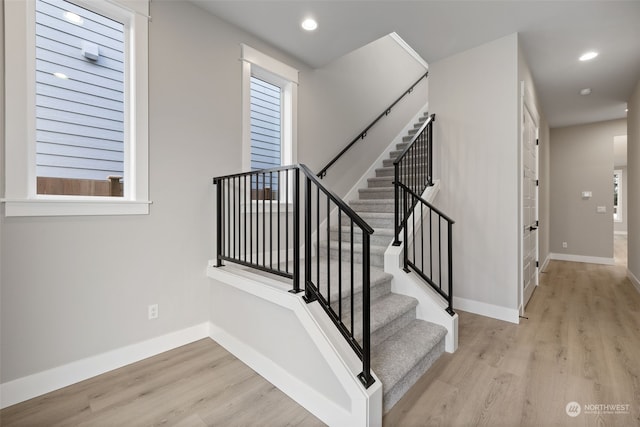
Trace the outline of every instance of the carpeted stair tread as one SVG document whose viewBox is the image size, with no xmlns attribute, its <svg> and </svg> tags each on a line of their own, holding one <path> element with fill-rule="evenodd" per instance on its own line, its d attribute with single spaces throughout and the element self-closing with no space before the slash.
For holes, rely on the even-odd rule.
<svg viewBox="0 0 640 427">
<path fill-rule="evenodd" d="M 406 327 L 373 348 L 371 363 L 372 368 L 383 384 L 384 402 L 393 405 L 395 401 L 389 402 L 386 394 L 395 392 L 398 386 L 402 389 L 407 389 L 411 387 L 423 372 L 417 373 L 418 378 L 411 378 L 411 371 L 420 365 L 426 365 L 425 370 L 439 357 L 443 350 L 442 342 L 446 334 L 446 329 L 442 326 L 416 319 Z M 429 356 L 433 349 L 437 350 Z M 391 408 L 385 406 L 385 411 Z"/>
<path fill-rule="evenodd" d="M 370 323 L 371 347 L 379 344 L 404 327 L 415 318 L 415 311 L 418 301 L 414 298 L 403 295 L 393 293 L 389 293 L 371 303 L 370 310 Z M 362 336 L 362 308 L 355 311 L 354 329 L 356 333 L 355 337 L 360 343 Z M 394 322 L 399 323 L 394 326 Z"/>
</svg>

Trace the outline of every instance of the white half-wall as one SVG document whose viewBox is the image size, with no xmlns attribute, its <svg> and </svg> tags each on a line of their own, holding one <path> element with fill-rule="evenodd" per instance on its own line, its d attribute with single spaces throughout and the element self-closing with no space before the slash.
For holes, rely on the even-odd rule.
<svg viewBox="0 0 640 427">
<path fill-rule="evenodd" d="M 280 282 L 245 270 L 228 266 L 223 269 L 208 267 L 208 274 L 212 279 L 211 318 L 211 337 L 242 361 L 324 422 L 332 426 L 380 426 L 382 422 L 382 384 L 378 379 L 366 390 L 356 376 L 362 371 L 362 364 L 339 334 L 317 302 L 306 304 L 302 299 L 302 294 L 291 294 Z"/>
<path fill-rule="evenodd" d="M 198 325 L 104 353 L 14 380 L 0 385 L 0 408 L 4 408 L 107 372 L 179 347 L 209 336 L 209 321 Z"/>
</svg>

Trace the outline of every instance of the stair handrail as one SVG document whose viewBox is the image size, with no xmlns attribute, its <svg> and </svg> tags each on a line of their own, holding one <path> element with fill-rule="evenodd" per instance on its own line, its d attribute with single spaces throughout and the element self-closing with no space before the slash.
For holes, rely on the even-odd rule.
<svg viewBox="0 0 640 427">
<path fill-rule="evenodd" d="M 294 165 L 215 177 L 216 193 L 217 267 L 222 267 L 224 260 L 293 279 L 292 293 L 304 292 L 303 300 L 308 303 L 317 301 L 362 362 L 362 372 L 357 376 L 366 388 L 375 382 L 371 370 L 370 299 L 370 237 L 374 231 L 347 203 L 321 183 L 305 164 Z M 337 302 L 331 300 L 331 259 L 327 256 L 326 271 L 326 283 L 320 283 L 321 273 L 320 255 L 321 205 L 326 208 L 325 226 L 328 238 L 326 251 L 330 251 L 330 221 L 332 203 L 337 210 L 338 232 L 338 291 Z M 356 227 L 362 234 L 362 344 L 357 340 L 354 324 L 354 235 Z M 350 227 L 350 310 L 343 314 L 343 300 L 349 296 L 343 296 L 342 275 L 342 224 L 344 220 Z M 304 247 L 304 290 L 300 285 L 300 247 Z M 300 172 L 304 181 L 304 200 L 300 198 L 301 193 Z M 304 215 L 304 234 L 300 233 L 300 214 Z M 316 237 L 314 241 L 312 229 L 315 217 Z M 288 216 L 290 203 L 292 210 L 291 222 Z M 280 216 L 285 214 L 284 225 L 280 221 Z M 312 251 L 314 242 L 316 251 L 314 260 Z M 254 238 L 257 254 L 253 255 Z M 277 219 L 275 227 L 273 221 L 274 215 Z M 280 256 L 284 250 L 284 261 Z M 286 206 L 281 212 L 281 204 Z M 285 249 L 281 248 L 284 239 Z"/>
<path fill-rule="evenodd" d="M 388 107 L 349 143 L 328 163 L 316 175 L 322 180 L 326 175 L 329 168 L 335 163 L 357 142 L 367 136 L 367 133 L 377 122 L 390 113 L 393 107 L 408 94 L 412 93 L 415 86 L 428 76 L 428 70 L 406 90 Z"/>
</svg>

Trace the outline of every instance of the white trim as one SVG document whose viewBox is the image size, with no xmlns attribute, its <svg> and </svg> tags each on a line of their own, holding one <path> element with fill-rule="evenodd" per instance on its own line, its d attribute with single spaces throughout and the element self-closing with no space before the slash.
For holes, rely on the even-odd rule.
<svg viewBox="0 0 640 427">
<path fill-rule="evenodd" d="M 551 254 L 548 254 L 546 258 L 540 266 L 539 271 L 540 272 L 545 272 L 546 269 L 551 259 Z"/>
<path fill-rule="evenodd" d="M 388 34 L 393 40 L 397 42 L 400 47 L 401 47 L 413 58 L 422 66 L 427 70 L 429 69 L 429 65 L 410 45 L 395 32 Z"/>
<path fill-rule="evenodd" d="M 614 235 L 622 235 L 626 236 L 628 235 L 628 231 L 614 231 Z"/>
<path fill-rule="evenodd" d="M 241 59 L 251 64 L 256 65 L 264 70 L 275 74 L 288 81 L 298 84 L 298 76 L 299 72 L 298 70 L 267 55 L 245 44 L 241 44 Z"/>
<path fill-rule="evenodd" d="M 210 336 L 209 323 L 205 322 L 191 327 L 117 349 L 83 359 L 61 366 L 4 383 L 0 385 L 0 409 L 41 395 L 93 377 L 190 343 Z"/>
<path fill-rule="evenodd" d="M 554 260 L 574 262 L 589 263 L 594 264 L 611 265 L 615 265 L 615 261 L 614 258 L 587 256 L 569 254 L 551 253 L 549 255 L 550 259 Z"/>
<path fill-rule="evenodd" d="M 509 308 L 486 303 L 469 299 L 457 297 L 454 296 L 453 304 L 454 306 L 454 310 L 461 310 L 484 316 L 517 324 L 519 323 L 519 310 L 516 308 Z"/>
<path fill-rule="evenodd" d="M 630 281 L 637 291 L 640 293 L 640 279 L 637 278 L 631 271 L 632 270 L 627 269 L 627 276 Z"/>
<path fill-rule="evenodd" d="M 43 216 L 105 215 L 125 215 L 148 214 L 151 201 L 140 201 L 114 200 L 111 198 L 87 198 L 83 197 L 76 200 L 54 199 L 25 199 L 21 200 L 1 199 L 0 200 L 5 203 L 5 215 L 8 217 Z"/>
</svg>

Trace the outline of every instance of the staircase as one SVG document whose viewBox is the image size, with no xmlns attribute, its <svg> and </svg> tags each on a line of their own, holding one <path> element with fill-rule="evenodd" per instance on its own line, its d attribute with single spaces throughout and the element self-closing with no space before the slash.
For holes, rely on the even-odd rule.
<svg viewBox="0 0 640 427">
<path fill-rule="evenodd" d="M 359 198 L 349 202 L 350 207 L 375 230 L 370 243 L 371 287 L 371 367 L 383 385 L 383 413 L 389 411 L 393 406 L 424 373 L 444 351 L 446 330 L 443 326 L 416 319 L 417 300 L 411 297 L 391 292 L 392 276 L 384 272 L 384 253 L 393 239 L 394 227 L 394 171 L 393 162 L 428 117 L 426 113 L 403 140 L 376 171 L 376 176 L 368 180 L 368 187 L 359 190 Z M 341 233 L 342 242 L 350 242 L 350 228 L 333 225 L 330 231 L 330 240 L 320 242 L 321 254 L 329 253 L 332 260 L 338 260 L 338 239 Z M 338 283 L 338 261 L 331 261 L 330 267 L 332 283 Z M 362 263 L 362 245 L 354 245 L 354 263 Z M 361 308 L 356 308 L 354 314 L 355 331 L 359 331 L 358 320 L 362 319 Z M 344 259 L 350 259 L 346 249 L 347 245 L 343 245 L 343 271 L 349 271 Z M 331 294 L 332 306 L 336 309 L 337 290 Z M 356 277 L 356 292 L 361 292 L 361 278 Z M 427 161 L 419 157 L 415 162 Z M 362 271 L 361 266 L 354 271 Z"/>
</svg>

